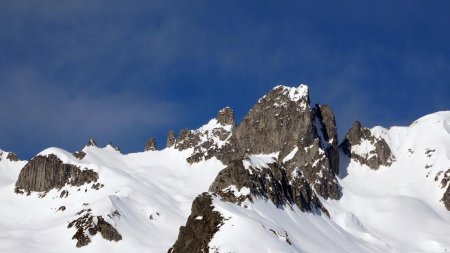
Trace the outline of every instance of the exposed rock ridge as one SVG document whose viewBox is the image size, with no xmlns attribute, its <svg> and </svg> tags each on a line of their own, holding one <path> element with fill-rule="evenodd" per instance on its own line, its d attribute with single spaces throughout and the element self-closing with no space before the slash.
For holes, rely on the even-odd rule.
<svg viewBox="0 0 450 253">
<path fill-rule="evenodd" d="M 16 183 L 16 192 L 20 192 L 24 191 L 28 192 L 32 191 L 41 192 L 47 192 L 53 189 L 60 189 L 67 184 L 74 186 L 80 186 L 86 183 L 96 182 L 98 179 L 98 174 L 92 170 L 88 169 L 82 169 L 74 165 L 63 163 L 55 154 L 51 154 L 46 156 L 37 155 L 22 168 Z"/>
<path fill-rule="evenodd" d="M 168 147 L 173 147 L 181 151 L 183 150 L 192 149 L 192 154 L 187 159 L 189 163 L 198 162 L 205 159 L 206 160 L 215 157 L 226 162 L 230 159 L 224 155 L 235 152 L 234 143 L 235 143 L 235 139 L 233 135 L 235 127 L 234 114 L 233 110 L 229 106 L 220 110 L 215 118 L 211 120 L 207 124 L 196 130 L 191 130 L 185 129 L 181 130 L 178 137 L 176 139 L 173 131 L 169 132 L 168 137 Z"/>
<path fill-rule="evenodd" d="M 343 141 L 340 146 L 344 153 L 354 160 L 362 164 L 366 165 L 373 170 L 377 170 L 381 166 L 389 166 L 396 160 L 390 149 L 388 145 L 384 139 L 375 137 L 368 128 L 363 127 L 359 121 L 356 121 L 346 135 Z"/>
</svg>

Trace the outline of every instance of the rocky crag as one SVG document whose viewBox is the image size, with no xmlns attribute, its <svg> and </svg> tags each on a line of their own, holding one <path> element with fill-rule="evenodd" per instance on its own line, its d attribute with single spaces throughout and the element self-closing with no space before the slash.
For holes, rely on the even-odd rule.
<svg viewBox="0 0 450 253">
<path fill-rule="evenodd" d="M 55 155 L 51 154 L 47 156 L 43 156 L 39 155 L 35 157 L 24 166 L 19 175 L 16 185 L 16 193 L 25 192 L 29 192 L 33 191 L 38 192 L 47 192 L 53 189 L 60 189 L 66 185 L 76 186 L 80 186 L 86 183 L 96 182 L 98 179 L 98 174 L 92 170 L 88 169 L 82 169 L 74 165 L 64 163 Z"/>
<path fill-rule="evenodd" d="M 192 148 L 194 153 L 187 161 L 194 162 L 214 156 L 227 166 L 218 175 L 210 187 L 210 193 L 223 201 L 239 204 L 248 199 L 261 198 L 271 201 L 278 207 L 298 206 L 300 210 L 328 214 L 326 209 L 319 200 L 319 196 L 326 199 L 339 199 L 341 194 L 336 176 L 339 172 L 339 150 L 335 119 L 331 108 L 326 105 L 317 105 L 311 109 L 307 85 L 301 85 L 296 88 L 277 86 L 257 102 L 237 127 L 232 116 L 232 110 L 228 108 L 221 110 L 214 121 L 215 128 L 205 131 L 205 127 L 193 131 L 184 130 L 174 142 L 170 142 L 174 148 L 181 150 Z M 212 196 L 205 193 L 194 201 L 191 214 L 186 225 L 180 229 L 179 238 L 170 252 L 187 252 L 181 245 L 188 245 L 192 242 L 205 241 L 204 236 L 215 232 L 224 220 L 214 213 L 212 204 L 205 205 L 204 199 Z M 201 222 L 210 225 L 204 227 L 205 231 L 199 231 L 199 221 L 195 220 L 198 210 L 203 210 Z M 195 252 L 208 252 L 204 244 Z M 221 145 L 215 145 L 215 136 L 221 141 Z M 175 136 L 170 132 L 167 141 Z M 208 217 L 214 217 L 214 221 L 207 221 Z M 211 224 L 216 224 L 216 229 L 211 229 Z M 203 139 L 204 135 L 212 138 Z M 199 159 L 192 159 L 193 155 Z M 189 233 L 185 231 L 197 231 Z"/>
<path fill-rule="evenodd" d="M 344 153 L 352 159 L 366 165 L 370 168 L 376 170 L 381 166 L 389 166 L 396 160 L 390 149 L 388 145 L 384 139 L 375 137 L 370 130 L 362 126 L 360 122 L 356 121 L 346 135 L 343 141 L 340 145 Z"/>
</svg>

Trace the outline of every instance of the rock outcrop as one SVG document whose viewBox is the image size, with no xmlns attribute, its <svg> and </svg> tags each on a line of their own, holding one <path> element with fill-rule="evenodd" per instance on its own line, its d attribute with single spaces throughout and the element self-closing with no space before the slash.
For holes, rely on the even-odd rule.
<svg viewBox="0 0 450 253">
<path fill-rule="evenodd" d="M 86 153 L 83 151 L 77 151 L 72 154 L 72 155 L 78 159 L 81 160 L 86 156 Z"/>
<path fill-rule="evenodd" d="M 107 222 L 105 220 L 102 216 L 93 216 L 90 209 L 84 209 L 77 213 L 78 218 L 75 219 L 68 224 L 67 228 L 72 228 L 73 226 L 76 230 L 76 232 L 72 238 L 73 240 L 77 240 L 76 247 L 80 248 L 87 245 L 91 242 L 91 237 L 96 235 L 98 232 L 105 240 L 114 241 L 118 241 L 122 240 L 122 236 L 117 230 L 114 226 Z M 116 210 L 111 217 L 116 216 L 114 217 L 121 216 Z"/>
<path fill-rule="evenodd" d="M 11 161 L 19 161 L 19 159 L 15 153 L 9 152 L 7 156 L 6 155 L 6 159 L 10 160 Z"/>
<path fill-rule="evenodd" d="M 178 238 L 172 248 L 169 249 L 168 253 L 194 253 L 209 252 L 209 243 L 222 224 L 224 219 L 219 212 L 213 210 L 213 196 L 205 192 L 204 194 L 200 195 L 194 200 L 192 205 L 191 214 L 188 218 L 186 226 L 180 227 Z"/>
<path fill-rule="evenodd" d="M 346 135 L 343 141 L 340 146 L 344 153 L 354 160 L 360 163 L 366 165 L 373 170 L 377 170 L 381 166 L 389 166 L 396 160 L 385 140 L 374 136 L 369 129 L 363 127 L 359 121 L 356 121 Z"/>
<path fill-rule="evenodd" d="M 60 189 L 67 184 L 74 186 L 80 186 L 86 183 L 96 182 L 98 179 L 98 174 L 92 170 L 88 169 L 82 169 L 74 165 L 63 163 L 54 153 L 47 156 L 43 156 L 39 155 L 35 157 L 22 168 L 16 183 L 16 192 L 28 192 L 32 191 L 41 192 L 47 192 L 53 189 Z"/>
<path fill-rule="evenodd" d="M 154 138 L 150 138 L 147 142 L 145 147 L 144 150 L 145 151 L 155 151 L 156 149 L 156 139 Z"/>
</svg>

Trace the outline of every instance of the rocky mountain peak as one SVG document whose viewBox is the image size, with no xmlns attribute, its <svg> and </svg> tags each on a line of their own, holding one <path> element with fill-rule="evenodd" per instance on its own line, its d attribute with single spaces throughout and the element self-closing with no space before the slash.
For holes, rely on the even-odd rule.
<svg viewBox="0 0 450 253">
<path fill-rule="evenodd" d="M 280 151 L 280 155 L 286 155 L 301 139 L 305 139 L 308 144 L 314 139 L 314 132 L 312 122 L 312 115 L 310 110 L 308 89 L 306 85 L 301 85 L 296 88 L 281 86 L 277 86 L 259 100 L 238 126 L 236 130 L 236 136 L 239 141 L 239 146 L 248 153 L 253 154 L 258 154 L 260 153 L 267 154 Z"/>
<path fill-rule="evenodd" d="M 240 156 L 236 156 L 227 164 L 227 168 L 221 172 L 211 186 L 210 190 L 222 196 L 228 195 L 222 190 L 233 186 L 249 188 L 251 194 L 267 197 L 277 205 L 283 205 L 289 203 L 294 203 L 304 210 L 322 209 L 319 201 L 317 201 L 316 193 L 325 198 L 339 199 L 340 195 L 339 185 L 335 177 L 339 170 L 339 163 L 338 140 L 335 120 L 331 107 L 324 105 L 318 105 L 312 110 L 310 109 L 308 88 L 305 84 L 296 88 L 281 86 L 277 86 L 259 100 L 233 132 L 234 142 L 233 147 Z M 265 164 L 263 169 L 256 169 L 259 164 Z M 255 165 L 244 166 L 249 161 Z"/>
<path fill-rule="evenodd" d="M 373 135 L 370 129 L 363 127 L 360 121 L 355 121 L 353 125 L 348 132 L 340 146 L 344 153 L 354 160 L 362 164 L 366 165 L 370 168 L 376 170 L 381 166 L 389 166 L 396 160 L 385 140 L 377 137 Z"/>
</svg>

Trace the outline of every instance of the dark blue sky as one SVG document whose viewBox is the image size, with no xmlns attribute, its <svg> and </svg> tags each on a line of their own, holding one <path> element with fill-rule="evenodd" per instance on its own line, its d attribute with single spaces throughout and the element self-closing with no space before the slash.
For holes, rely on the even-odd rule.
<svg viewBox="0 0 450 253">
<path fill-rule="evenodd" d="M 404 125 L 426 114 L 450 108 L 450 1 L 174 1 L 29 1 L 3 0 L 0 6 L 0 149 L 15 151 L 22 158 L 28 159 L 46 147 L 55 146 L 74 151 L 84 146 L 89 136 L 94 136 L 101 146 L 111 140 L 126 152 L 141 151 L 148 137 L 156 135 L 159 147 L 164 146 L 166 133 L 170 129 L 195 128 L 207 122 L 223 106 L 232 106 L 239 122 L 255 102 L 277 84 L 296 86 L 301 83 L 309 84 L 312 103 L 330 104 L 335 112 L 341 137 L 357 118 L 366 126 L 383 125 Z"/>
</svg>

